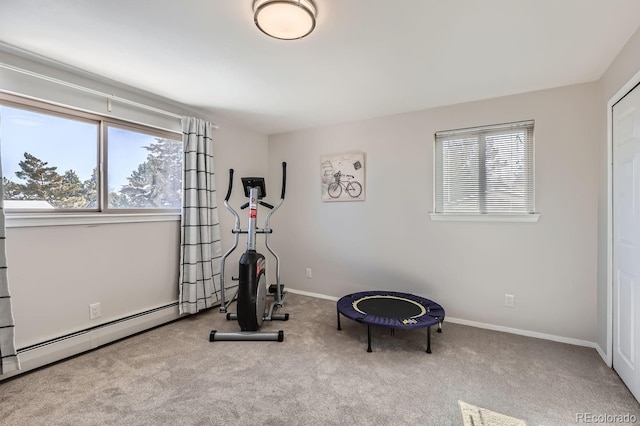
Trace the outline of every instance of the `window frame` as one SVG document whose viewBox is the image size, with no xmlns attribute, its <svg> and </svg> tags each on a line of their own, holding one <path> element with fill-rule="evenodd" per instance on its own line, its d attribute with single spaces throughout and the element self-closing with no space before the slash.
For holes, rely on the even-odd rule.
<svg viewBox="0 0 640 426">
<path fill-rule="evenodd" d="M 101 150 L 104 161 L 100 166 L 100 170 L 103 184 L 99 186 L 99 194 L 103 213 L 110 214 L 126 214 L 149 213 L 171 213 L 175 214 L 180 212 L 180 209 L 142 208 L 143 209 L 119 208 L 110 208 L 108 204 L 108 153 L 109 151 L 108 146 L 109 142 L 108 137 L 108 133 L 109 127 L 146 134 L 155 137 L 180 141 L 183 135 L 165 130 L 151 129 L 142 125 L 131 123 L 127 123 L 120 120 L 104 119 L 101 124 Z M 174 137 L 179 134 L 178 138 Z"/>
<path fill-rule="evenodd" d="M 523 120 L 521 121 L 481 126 L 436 132 L 434 135 L 433 154 L 433 211 L 429 213 L 431 220 L 438 221 L 472 221 L 495 222 L 538 222 L 540 215 L 536 210 L 535 200 L 535 141 L 534 134 L 535 120 Z M 438 181 L 444 181 L 443 176 L 438 176 L 438 160 L 442 164 L 443 160 L 438 152 L 438 135 L 457 135 L 477 139 L 478 159 L 478 175 L 477 191 L 479 210 L 486 209 L 486 197 L 482 195 L 483 188 L 487 188 L 487 175 L 484 160 L 486 153 L 486 135 L 494 135 L 507 134 L 512 129 L 526 129 L 531 129 L 530 149 L 531 158 L 529 159 L 531 178 L 531 202 L 533 206 L 533 212 L 504 212 L 494 211 L 460 212 L 437 211 L 438 201 Z"/>
<path fill-rule="evenodd" d="M 98 172 L 98 207 L 90 209 L 5 209 L 6 227 L 21 227 L 63 225 L 84 225 L 108 223 L 148 222 L 181 220 L 181 209 L 159 209 L 155 208 L 139 209 L 121 209 L 107 208 L 108 184 L 108 148 L 107 132 L 109 126 L 147 134 L 155 137 L 172 139 L 178 141 L 182 140 L 181 132 L 164 129 L 153 126 L 89 112 L 40 100 L 0 92 L 0 105 L 67 119 L 75 121 L 97 124 L 96 139 L 96 165 Z"/>
</svg>

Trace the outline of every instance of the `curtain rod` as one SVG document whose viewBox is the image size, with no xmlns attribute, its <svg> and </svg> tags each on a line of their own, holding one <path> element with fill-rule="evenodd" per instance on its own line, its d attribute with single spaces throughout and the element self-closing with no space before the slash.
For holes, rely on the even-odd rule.
<svg viewBox="0 0 640 426">
<path fill-rule="evenodd" d="M 19 73 L 67 87 L 106 98 L 108 103 L 108 110 L 111 111 L 111 103 L 114 101 L 133 106 L 137 108 L 154 112 L 160 114 L 179 119 L 183 119 L 182 115 L 177 114 L 127 99 L 72 83 L 20 68 L 0 62 L 0 67 Z M 218 129 L 218 125 L 213 125 L 213 128 Z"/>
</svg>

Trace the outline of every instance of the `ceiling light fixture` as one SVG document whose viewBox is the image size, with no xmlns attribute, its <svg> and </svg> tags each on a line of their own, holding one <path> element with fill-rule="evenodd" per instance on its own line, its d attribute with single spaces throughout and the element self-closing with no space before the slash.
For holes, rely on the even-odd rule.
<svg viewBox="0 0 640 426">
<path fill-rule="evenodd" d="M 254 17 L 254 21 L 257 27 L 266 34 L 274 38 L 285 40 L 293 40 L 303 38 L 312 32 L 315 27 L 317 10 L 313 0 L 254 0 L 253 5 Z"/>
</svg>

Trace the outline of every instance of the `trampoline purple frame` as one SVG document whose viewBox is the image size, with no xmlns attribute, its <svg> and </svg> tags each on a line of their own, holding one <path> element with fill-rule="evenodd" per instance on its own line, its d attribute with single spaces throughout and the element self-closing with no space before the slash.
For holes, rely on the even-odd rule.
<svg viewBox="0 0 640 426">
<path fill-rule="evenodd" d="M 371 326 L 390 328 L 392 332 L 397 329 L 427 328 L 427 353 L 431 353 L 431 326 L 438 325 L 438 333 L 442 333 L 442 323 L 445 317 L 445 310 L 438 304 L 430 300 L 413 294 L 390 291 L 366 291 L 349 294 L 339 299 L 337 303 L 337 329 L 341 331 L 340 314 L 354 321 L 367 325 L 368 346 L 366 352 L 372 352 L 371 343 Z M 421 307 L 419 314 L 406 317 L 400 316 L 386 316 L 382 314 L 369 314 L 357 308 L 358 303 L 368 299 L 389 299 L 400 300 Z"/>
</svg>

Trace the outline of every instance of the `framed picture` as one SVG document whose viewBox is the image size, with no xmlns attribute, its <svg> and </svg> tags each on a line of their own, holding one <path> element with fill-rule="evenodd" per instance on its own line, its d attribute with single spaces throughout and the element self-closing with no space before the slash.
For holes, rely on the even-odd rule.
<svg viewBox="0 0 640 426">
<path fill-rule="evenodd" d="M 365 157 L 364 153 L 346 153 L 344 154 L 326 155 L 321 157 L 321 178 L 322 200 L 327 202 L 340 201 L 361 201 L 365 200 Z"/>
</svg>

